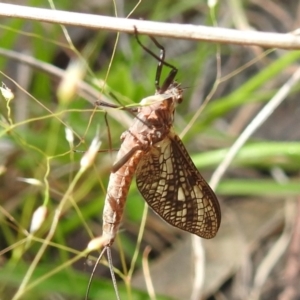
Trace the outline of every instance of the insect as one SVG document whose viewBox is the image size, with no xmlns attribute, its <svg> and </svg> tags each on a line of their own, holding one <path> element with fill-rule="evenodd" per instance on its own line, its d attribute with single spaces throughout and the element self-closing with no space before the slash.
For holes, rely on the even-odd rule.
<svg viewBox="0 0 300 300">
<path fill-rule="evenodd" d="M 149 37 L 160 50 L 159 57 L 141 43 L 136 30 L 135 31 L 137 40 L 141 47 L 159 61 L 155 79 L 156 94 L 143 99 L 140 103 L 137 115 L 131 127 L 121 135 L 122 144 L 111 172 L 103 214 L 103 237 L 105 241 L 105 246 L 111 246 L 114 241 L 122 216 L 131 181 L 135 172 L 137 186 L 143 197 L 154 211 L 170 224 L 178 228 L 208 239 L 215 236 L 220 225 L 221 215 L 219 204 L 214 193 L 197 169 L 180 139 L 173 129 L 175 106 L 183 101 L 183 91 L 180 84 L 175 81 L 178 69 L 165 61 L 165 50 L 154 37 Z M 160 79 L 163 66 L 169 67 L 171 72 L 160 86 Z"/>
<path fill-rule="evenodd" d="M 122 144 L 111 172 L 103 212 L 103 233 L 102 238 L 104 248 L 99 258 L 107 251 L 109 263 L 111 267 L 111 258 L 110 247 L 113 243 L 121 221 L 124 207 L 131 182 L 135 173 L 138 189 L 150 207 L 168 223 L 178 228 L 208 239 L 215 236 L 220 225 L 221 215 L 219 204 L 213 191 L 196 168 L 183 144 L 173 128 L 174 115 L 176 106 L 183 101 L 183 89 L 175 80 L 178 69 L 165 61 L 165 50 L 153 36 L 149 37 L 160 50 L 160 57 L 155 54 L 141 43 L 135 27 L 135 38 L 141 47 L 158 61 L 155 80 L 155 86 L 156 90 L 154 95 L 142 99 L 137 114 L 131 127 L 121 135 Z M 160 79 L 163 66 L 171 69 L 161 86 Z M 111 268 L 115 289 L 117 293 L 113 272 Z"/>
</svg>

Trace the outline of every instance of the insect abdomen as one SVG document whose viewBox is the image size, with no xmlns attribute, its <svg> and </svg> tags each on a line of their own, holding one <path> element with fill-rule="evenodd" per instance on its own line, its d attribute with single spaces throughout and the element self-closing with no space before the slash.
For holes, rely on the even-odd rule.
<svg viewBox="0 0 300 300">
<path fill-rule="evenodd" d="M 106 242 L 106 246 L 112 244 L 115 238 L 120 223 L 122 218 L 124 206 L 133 176 L 135 172 L 137 166 L 143 154 L 143 151 L 137 150 L 128 161 L 121 166 L 118 170 L 110 175 L 104 207 L 103 214 L 103 236 Z M 122 146 L 117 156 L 120 157 L 123 155 Z"/>
</svg>

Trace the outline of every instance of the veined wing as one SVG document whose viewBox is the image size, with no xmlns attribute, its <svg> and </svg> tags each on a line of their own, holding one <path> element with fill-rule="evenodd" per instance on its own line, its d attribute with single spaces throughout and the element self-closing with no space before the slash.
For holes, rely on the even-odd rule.
<svg viewBox="0 0 300 300">
<path fill-rule="evenodd" d="M 214 193 L 196 168 L 183 144 L 178 136 L 171 132 L 163 141 L 154 145 L 149 152 L 144 155 L 138 165 L 136 173 L 136 181 L 139 190 L 151 208 L 165 220 L 172 225 L 181 229 L 192 233 L 204 238 L 213 238 L 216 234 L 220 225 L 221 215 L 219 204 L 217 199 Z"/>
</svg>

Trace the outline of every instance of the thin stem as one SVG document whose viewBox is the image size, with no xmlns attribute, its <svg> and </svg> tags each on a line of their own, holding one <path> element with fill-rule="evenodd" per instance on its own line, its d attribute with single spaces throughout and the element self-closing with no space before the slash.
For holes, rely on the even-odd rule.
<svg viewBox="0 0 300 300">
<path fill-rule="evenodd" d="M 121 32 L 134 33 L 134 26 L 136 26 L 139 34 L 141 34 L 170 37 L 180 39 L 185 39 L 202 41 L 206 41 L 230 44 L 251 45 L 255 45 L 270 48 L 274 47 L 284 49 L 300 49 L 300 37 L 296 33 L 285 33 L 283 34 L 253 31 L 247 31 L 219 28 L 188 24 L 179 24 L 130 19 L 78 13 L 57 10 L 45 9 L 1 3 L 0 4 L 0 16 L 4 16 L 12 18 L 20 18 L 64 25 L 68 25 L 84 27 L 97 30 L 102 29 Z"/>
</svg>

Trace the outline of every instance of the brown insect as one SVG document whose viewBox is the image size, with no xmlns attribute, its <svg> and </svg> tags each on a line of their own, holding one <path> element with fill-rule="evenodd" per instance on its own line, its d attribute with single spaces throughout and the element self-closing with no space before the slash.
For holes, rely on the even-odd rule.
<svg viewBox="0 0 300 300">
<path fill-rule="evenodd" d="M 137 186 L 140 192 L 150 207 L 168 223 L 183 230 L 190 232 L 204 238 L 213 238 L 216 234 L 220 225 L 221 215 L 219 204 L 215 194 L 196 168 L 183 144 L 173 129 L 175 106 L 183 101 L 183 91 L 179 84 L 174 80 L 178 70 L 175 67 L 164 61 L 165 55 L 165 50 L 154 38 L 150 37 L 155 44 L 161 51 L 160 58 L 143 45 L 136 34 L 137 41 L 144 49 L 158 60 L 158 64 L 155 83 L 156 89 L 155 95 L 142 99 L 137 115 L 132 126 L 121 136 L 122 144 L 112 169 L 107 190 L 103 214 L 103 236 L 106 246 L 112 245 L 119 227 L 131 181 L 135 172 Z M 161 87 L 159 81 L 163 65 L 172 68 Z"/>
<path fill-rule="evenodd" d="M 111 172 L 103 213 L 103 233 L 102 238 L 104 248 L 99 259 L 106 250 L 111 267 L 111 256 L 110 247 L 113 243 L 120 224 L 127 196 L 133 176 L 136 174 L 136 181 L 138 189 L 151 208 L 166 221 L 173 226 L 192 233 L 204 238 L 213 238 L 216 234 L 220 225 L 221 215 L 219 204 L 213 191 L 196 168 L 183 144 L 173 129 L 174 114 L 176 106 L 183 101 L 183 91 L 180 85 L 175 80 L 178 69 L 165 61 L 165 49 L 150 35 L 151 39 L 160 50 L 159 57 L 141 43 L 135 28 L 136 38 L 141 47 L 151 55 L 158 60 L 155 82 L 156 91 L 155 95 L 144 98 L 141 102 L 132 126 L 121 136 L 122 144 Z M 161 87 L 159 82 L 163 66 L 168 66 L 171 70 Z M 118 295 L 113 274 L 112 267 L 111 269 L 118 300 Z"/>
</svg>

